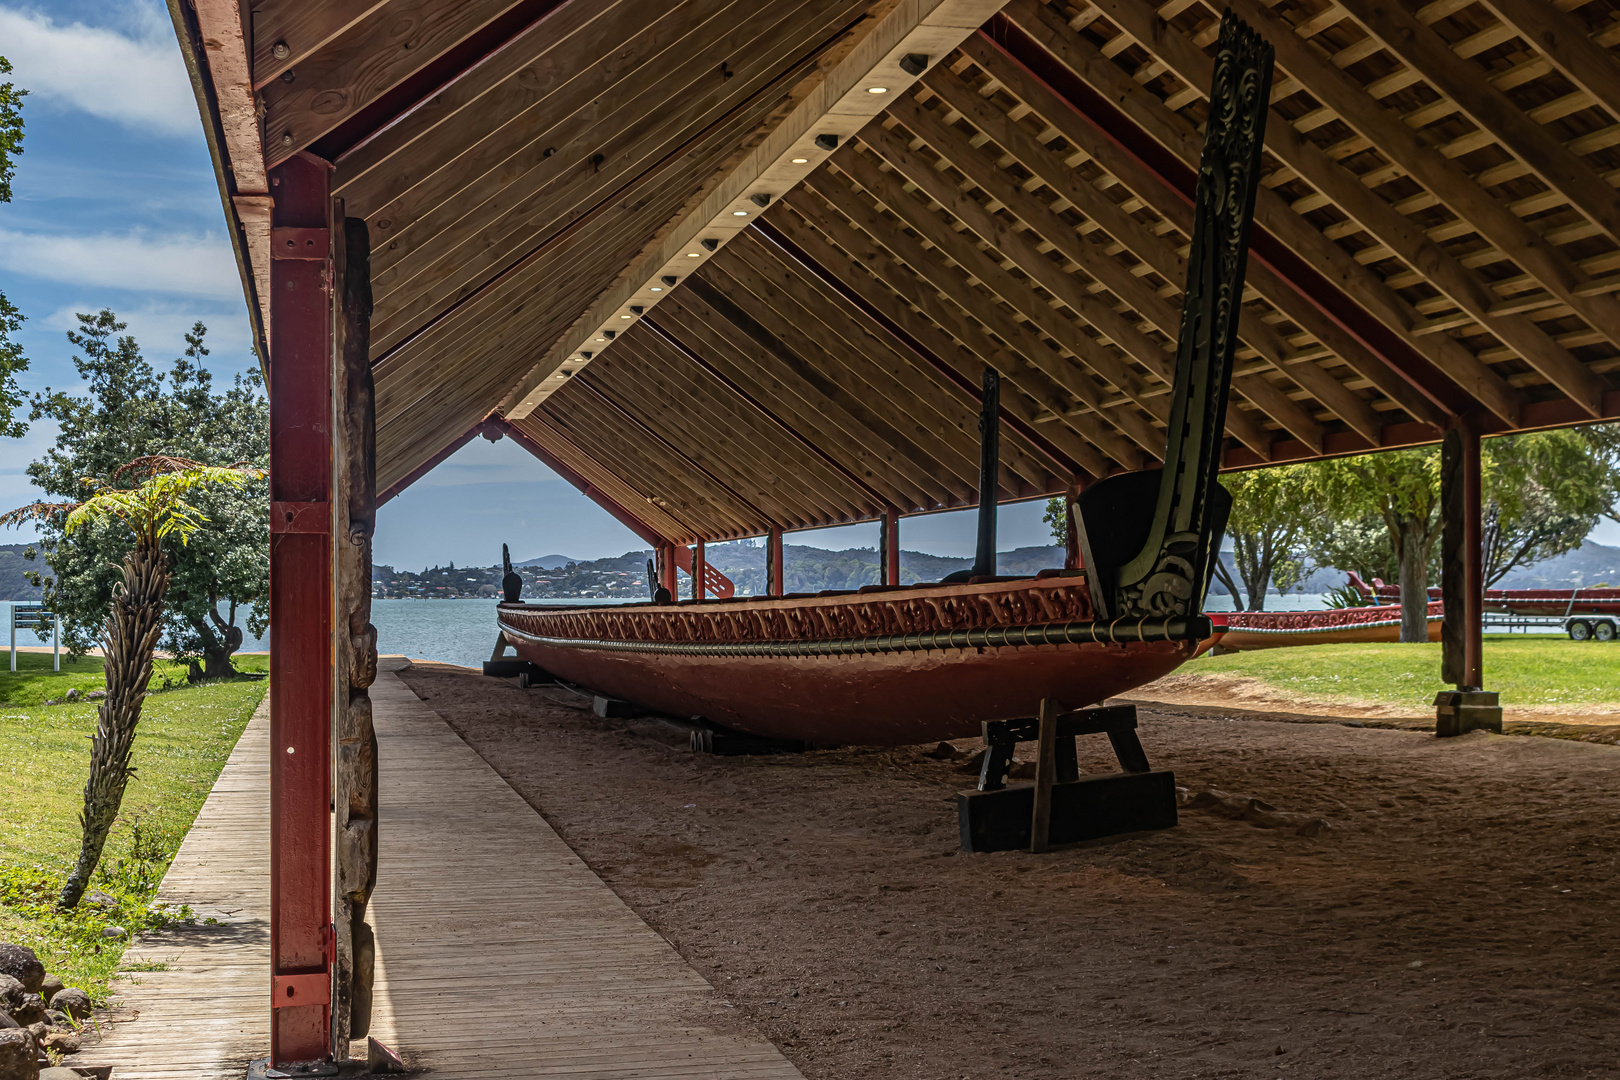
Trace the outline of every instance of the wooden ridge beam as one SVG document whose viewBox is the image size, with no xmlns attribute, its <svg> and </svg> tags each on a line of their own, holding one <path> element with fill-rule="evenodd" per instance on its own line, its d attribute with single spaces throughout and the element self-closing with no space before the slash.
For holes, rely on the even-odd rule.
<svg viewBox="0 0 1620 1080">
<path fill-rule="evenodd" d="M 704 259 L 708 248 L 697 244 L 700 237 L 715 241 L 716 248 L 735 236 L 766 202 L 781 195 L 827 159 L 828 148 L 816 145 L 818 136 L 845 139 L 879 111 L 887 93 L 904 92 L 926 68 L 967 37 L 1000 6 L 1000 0 L 897 0 L 852 46 L 740 163 L 711 185 L 705 199 L 671 223 L 591 305 L 570 330 L 550 348 L 513 389 L 503 407 L 508 415 L 523 416 L 560 385 L 555 373 L 605 328 L 615 328 L 632 303 L 648 311 L 668 293 L 652 293 L 649 288 L 665 278 L 683 279 Z M 925 63 L 900 65 L 910 56 L 926 58 Z M 875 86 L 886 94 L 868 93 Z"/>
<path fill-rule="evenodd" d="M 1620 200 L 1614 189 L 1545 127 L 1488 81 L 1482 68 L 1455 53 L 1442 38 L 1400 5 L 1388 0 L 1336 0 L 1346 11 L 1396 57 L 1408 65 L 1438 92 L 1451 100 L 1479 127 L 1489 133 L 1554 190 L 1561 192 L 1576 209 L 1613 238 L 1620 241 Z"/>
<path fill-rule="evenodd" d="M 1459 262 L 1426 235 L 1421 226 L 1391 206 L 1304 136 L 1284 116 L 1274 115 L 1268 129 L 1268 149 L 1411 267 L 1419 268 L 1434 286 L 1458 304 L 1487 332 L 1494 334 L 1567 395 L 1595 414 L 1603 387 L 1600 380 L 1526 316 L 1494 314 L 1491 309 L 1500 300 L 1482 277 Z M 1154 52 L 1192 91 L 1208 85 L 1214 62 L 1189 39 L 1155 20 L 1153 13 L 1126 0 L 1097 0 L 1098 6 L 1131 37 L 1150 36 Z"/>
</svg>

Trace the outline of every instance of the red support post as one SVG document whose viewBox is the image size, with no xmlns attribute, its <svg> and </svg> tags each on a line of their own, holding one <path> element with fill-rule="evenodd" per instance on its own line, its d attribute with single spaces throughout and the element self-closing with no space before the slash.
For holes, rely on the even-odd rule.
<svg viewBox="0 0 1620 1080">
<path fill-rule="evenodd" d="M 883 514 L 880 519 L 880 543 L 879 547 L 880 575 L 881 584 L 891 586 L 900 584 L 899 512 L 892 509 Z"/>
<path fill-rule="evenodd" d="M 330 1026 L 331 886 L 330 882 L 331 696 L 333 678 L 331 504 L 332 465 L 330 207 L 328 166 L 299 155 L 272 170 L 270 361 L 270 610 L 275 632 L 270 664 L 271 792 L 271 1067 L 331 1059 Z"/>
<path fill-rule="evenodd" d="M 1483 690 L 1483 600 L 1484 594 L 1482 464 L 1480 424 L 1478 412 L 1470 411 L 1458 419 L 1462 457 L 1464 576 L 1465 587 L 1464 610 L 1463 690 Z"/>
<path fill-rule="evenodd" d="M 783 564 L 783 543 L 782 530 L 778 527 L 774 527 L 768 532 L 767 543 L 767 591 L 770 596 L 779 597 L 785 594 L 785 576 Z"/>
<path fill-rule="evenodd" d="M 692 584 L 692 599 L 701 600 L 705 598 L 706 549 L 704 541 L 700 540 L 693 547 L 691 574 Z"/>
</svg>

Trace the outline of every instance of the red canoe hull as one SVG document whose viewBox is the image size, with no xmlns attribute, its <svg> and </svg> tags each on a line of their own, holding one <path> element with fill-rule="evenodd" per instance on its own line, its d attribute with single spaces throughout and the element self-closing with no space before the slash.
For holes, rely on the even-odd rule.
<svg viewBox="0 0 1620 1080">
<path fill-rule="evenodd" d="M 1298 612 L 1235 612 L 1220 617 L 1225 623 L 1225 631 L 1218 636 L 1218 644 L 1225 650 L 1242 651 L 1309 645 L 1376 642 L 1398 642 L 1400 638 L 1400 609 L 1397 605 Z M 1442 605 L 1433 602 L 1428 609 L 1428 641 L 1439 641 L 1443 622 Z"/>
<path fill-rule="evenodd" d="M 995 628 L 1004 637 L 1042 637 L 1042 627 L 1070 626 L 1091 614 L 1082 581 L 1069 578 L 808 597 L 564 611 L 531 605 L 500 605 L 499 616 L 506 638 L 521 656 L 568 682 L 676 717 L 697 717 L 755 735 L 833 744 L 894 745 L 978 735 L 983 721 L 1032 717 L 1047 696 L 1069 709 L 1091 705 L 1166 675 L 1191 657 L 1197 642 L 1172 640 L 999 645 L 969 644 L 967 626 Z M 714 655 L 700 650 L 751 637 L 777 647 L 775 655 Z M 932 635 L 923 647 L 878 647 L 868 644 L 883 633 Z M 837 655 L 784 655 L 780 646 L 784 638 L 801 642 L 805 652 L 840 640 L 849 648 Z M 663 651 L 634 651 L 637 638 Z"/>
</svg>

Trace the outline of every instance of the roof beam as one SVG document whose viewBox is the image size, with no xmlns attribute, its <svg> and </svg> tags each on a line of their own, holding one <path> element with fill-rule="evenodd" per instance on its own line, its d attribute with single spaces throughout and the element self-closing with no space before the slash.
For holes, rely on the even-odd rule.
<svg viewBox="0 0 1620 1080">
<path fill-rule="evenodd" d="M 1293 26 L 1255 0 L 1231 0 L 1231 8 L 1275 44 L 1278 64 L 1308 92 L 1448 208 L 1493 246 L 1505 253 L 1610 340 L 1620 345 L 1620 301 L 1610 296 L 1582 295 L 1580 289 L 1591 280 L 1557 248 L 1506 205 L 1486 192 L 1461 164 L 1446 156 L 1374 98 L 1357 81 L 1296 32 Z"/>
<path fill-rule="evenodd" d="M 1490 133 L 1546 183 L 1613 238 L 1620 241 L 1620 200 L 1613 189 L 1542 124 L 1490 83 L 1479 66 L 1454 52 L 1438 34 L 1414 17 L 1401 4 L 1380 0 L 1337 0 L 1343 8 L 1394 55 L 1423 77 L 1435 90 L 1449 98 L 1481 128 Z"/>
<path fill-rule="evenodd" d="M 610 495 L 592 483 L 530 433 L 518 425 L 497 417 L 504 433 L 608 513 L 642 540 L 654 546 L 674 542 L 675 538 L 667 536 L 632 512 Z M 541 426 L 536 423 L 528 426 L 537 430 Z"/>
<path fill-rule="evenodd" d="M 1410 305 L 1370 271 L 1299 216 L 1272 189 L 1259 188 L 1249 258 L 1270 265 L 1282 281 L 1305 296 L 1444 409 L 1458 416 L 1479 401 L 1512 424 L 1521 396 L 1457 341 L 1443 335 L 1416 335 L 1410 327 L 1423 320 Z M 1051 10 L 1029 0 L 1012 0 L 1007 9 L 1014 21 L 998 20 L 998 46 L 1018 50 L 1013 54 L 1027 66 L 1039 66 L 1043 82 L 1055 78 L 1070 84 L 1058 94 L 1108 138 L 1119 141 L 1169 189 L 1190 202 L 1194 191 L 1201 141 L 1192 125 L 1132 79 L 1106 55 L 1074 33 Z"/>
<path fill-rule="evenodd" d="M 1536 48 L 1573 83 L 1583 89 L 1613 115 L 1620 117 L 1620 62 L 1611 51 L 1594 41 L 1586 26 L 1546 0 L 1480 0 L 1483 4 Z"/>
<path fill-rule="evenodd" d="M 1486 281 L 1431 240 L 1417 223 L 1403 215 L 1296 130 L 1285 116 L 1274 115 L 1268 129 L 1267 148 L 1411 267 L 1420 268 L 1430 281 L 1487 331 L 1498 337 L 1559 389 L 1596 416 L 1604 385 L 1577 358 L 1557 344 L 1530 318 L 1521 314 L 1493 314 L 1491 308 L 1500 300 Z M 1097 0 L 1100 7 L 1132 38 L 1148 37 L 1155 54 L 1193 91 L 1209 84 L 1214 62 L 1190 40 L 1157 20 L 1150 11 L 1127 0 Z"/>
<path fill-rule="evenodd" d="M 633 304 L 647 311 L 669 293 L 650 290 L 666 278 L 683 279 L 712 251 L 740 232 L 761 207 L 794 186 L 828 158 L 829 147 L 816 145 L 818 136 L 846 139 L 880 110 L 888 95 L 908 89 L 927 66 L 947 54 L 1001 6 L 1001 0 L 896 0 L 742 161 L 713 183 L 702 202 L 669 224 L 516 385 L 504 404 L 508 416 L 525 416 L 561 384 L 556 373 L 605 328 L 618 329 L 619 317 Z M 901 63 L 909 57 L 925 57 L 924 64 Z M 698 246 L 700 237 L 715 244 Z"/>
<path fill-rule="evenodd" d="M 304 0 L 259 0 L 253 6 L 253 52 L 252 65 L 253 89 L 258 90 L 315 54 L 327 44 L 371 14 L 387 5 L 391 0 L 324 0 L 315 4 Z"/>
</svg>

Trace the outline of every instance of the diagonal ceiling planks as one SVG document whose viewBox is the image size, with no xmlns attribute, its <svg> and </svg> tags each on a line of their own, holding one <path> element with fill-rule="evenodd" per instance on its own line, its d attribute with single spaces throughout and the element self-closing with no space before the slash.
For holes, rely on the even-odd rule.
<svg viewBox="0 0 1620 1080">
<path fill-rule="evenodd" d="M 255 308 L 266 305 L 268 167 L 297 152 L 329 160 L 334 193 L 372 232 L 379 485 L 393 491 L 501 410 L 509 430 L 638 530 L 679 543 L 969 506 L 977 500 L 977 385 L 985 365 L 1003 374 L 1002 500 L 1062 491 L 1078 478 L 1151 465 L 1162 448 L 1217 10 L 1214 0 L 835 0 L 682 0 L 653 9 L 624 0 L 197 0 L 176 9 Z M 1278 63 L 1228 430 L 1230 463 L 1247 465 L 1430 441 L 1462 411 L 1484 409 L 1496 431 L 1613 417 L 1620 409 L 1620 62 L 1617 0 L 1229 0 L 1278 47 Z"/>
</svg>

